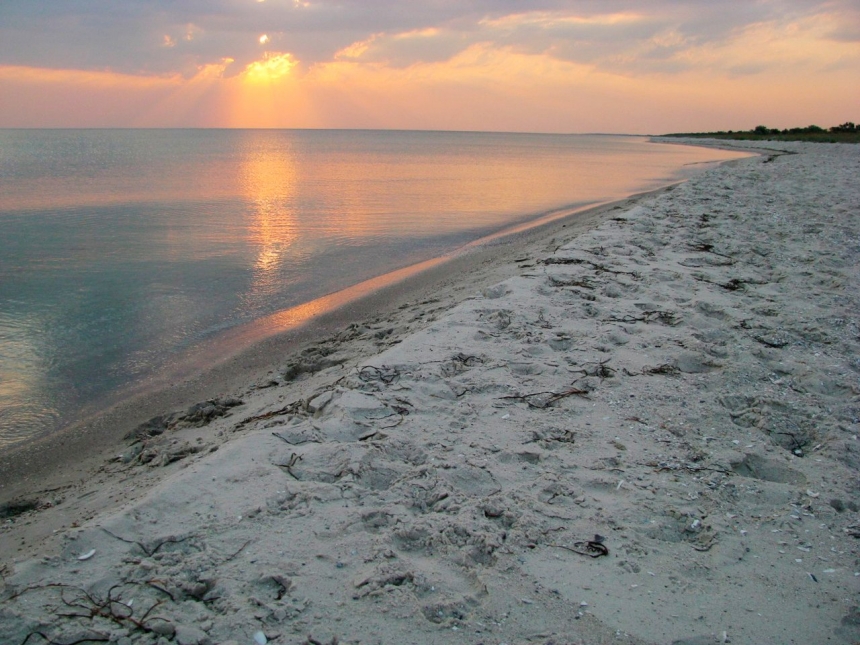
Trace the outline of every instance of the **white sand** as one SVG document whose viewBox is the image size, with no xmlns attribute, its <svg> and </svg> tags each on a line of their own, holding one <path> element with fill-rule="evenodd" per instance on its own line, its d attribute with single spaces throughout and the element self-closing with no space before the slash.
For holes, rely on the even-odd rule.
<svg viewBox="0 0 860 645">
<path fill-rule="evenodd" d="M 778 153 L 723 165 L 669 191 L 618 209 L 597 228 L 524 248 L 516 275 L 448 309 L 427 301 L 404 307 L 396 319 L 355 326 L 306 351 L 284 375 L 237 393 L 244 403 L 173 417 L 165 433 L 136 443 L 81 484 L 41 494 L 41 508 L 8 519 L 1 534 L 0 643 L 90 642 L 207 644 L 298 643 L 775 643 L 854 643 L 860 640 L 858 519 L 860 383 L 860 146 L 770 144 Z M 388 347 L 355 360 L 356 347 Z"/>
</svg>

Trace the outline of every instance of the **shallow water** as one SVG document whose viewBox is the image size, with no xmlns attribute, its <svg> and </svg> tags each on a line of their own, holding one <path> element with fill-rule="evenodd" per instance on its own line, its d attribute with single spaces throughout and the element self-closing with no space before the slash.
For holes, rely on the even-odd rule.
<svg viewBox="0 0 860 645">
<path fill-rule="evenodd" d="M 691 170 L 689 165 L 734 156 L 720 151 L 651 143 L 635 137 L 366 131 L 107 130 L 0 130 L 0 447 L 57 429 L 87 406 L 164 367 L 178 353 L 236 327 L 384 273 L 443 254 L 473 240 L 557 209 L 617 198 L 672 182 Z"/>
</svg>

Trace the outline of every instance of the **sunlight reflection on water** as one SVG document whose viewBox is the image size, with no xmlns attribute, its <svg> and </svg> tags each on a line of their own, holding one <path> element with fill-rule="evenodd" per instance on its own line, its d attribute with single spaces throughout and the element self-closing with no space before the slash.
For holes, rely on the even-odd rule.
<svg viewBox="0 0 860 645">
<path fill-rule="evenodd" d="M 53 429 L 124 386 L 155 372 L 177 353 L 253 321 L 269 321 L 271 328 L 304 318 L 303 304 L 390 271 L 438 256 L 475 239 L 556 208 L 616 198 L 673 181 L 684 164 L 731 157 L 733 153 L 652 143 L 631 137 L 356 131 L 131 131 L 127 130 L 41 131 L 0 130 L 0 422 L 0 446 Z M 333 305 L 325 299 L 305 308 Z"/>
</svg>

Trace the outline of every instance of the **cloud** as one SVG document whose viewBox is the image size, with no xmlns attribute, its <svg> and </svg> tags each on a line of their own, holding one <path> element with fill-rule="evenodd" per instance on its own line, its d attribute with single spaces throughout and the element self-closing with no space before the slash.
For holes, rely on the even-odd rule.
<svg viewBox="0 0 860 645">
<path fill-rule="evenodd" d="M 653 69 L 657 60 L 669 60 L 686 48 L 718 44 L 754 24 L 778 23 L 816 15 L 852 13 L 850 0 L 774 0 L 760 3 L 747 0 L 656 0 L 645 4 L 639 0 L 530 0 L 526 13 L 520 0 L 473 0 L 406 3 L 399 0 L 268 0 L 261 2 L 249 0 L 155 0 L 146 3 L 91 0 L 58 3 L 51 0 L 0 3 L 0 64 L 34 67 L 103 70 L 135 74 L 194 74 L 197 67 L 230 58 L 237 62 L 233 75 L 261 56 L 261 45 L 289 52 L 306 66 L 330 61 L 359 43 L 370 44 L 360 58 L 399 66 L 448 59 L 480 42 L 528 53 L 546 53 L 567 61 L 611 64 L 620 69 L 641 55 Z M 832 38 L 856 40 L 856 12 L 853 27 L 843 23 L 833 28 Z M 261 34 L 269 35 L 269 43 L 259 43 Z"/>
<path fill-rule="evenodd" d="M 49 105 L 78 106 L 76 124 L 183 125 L 300 127 L 405 127 L 562 130 L 659 131 L 660 118 L 675 120 L 675 131 L 696 127 L 679 125 L 685 110 L 734 115 L 736 106 L 768 105 L 776 100 L 808 109 L 815 100 L 835 114 L 857 101 L 856 75 L 860 68 L 860 14 L 853 0 L 534 0 L 429 0 L 414 3 L 392 0 L 154 0 L 144 2 L 30 0 L 0 3 L 0 78 L 9 83 L 0 94 L 0 124 L 37 124 L 40 113 L 45 123 L 60 124 L 67 111 Z M 714 123 L 716 129 L 750 127 L 747 122 Z M 660 112 L 648 124 L 635 106 Z M 610 118 L 628 119 L 636 125 L 608 125 Z M 647 99 L 658 88 L 665 98 Z M 834 120 L 857 119 L 841 112 Z"/>
<path fill-rule="evenodd" d="M 839 14 L 840 18 L 837 25 L 827 34 L 828 38 L 838 42 L 855 43 L 860 43 L 860 6 L 854 6 Z"/>
</svg>

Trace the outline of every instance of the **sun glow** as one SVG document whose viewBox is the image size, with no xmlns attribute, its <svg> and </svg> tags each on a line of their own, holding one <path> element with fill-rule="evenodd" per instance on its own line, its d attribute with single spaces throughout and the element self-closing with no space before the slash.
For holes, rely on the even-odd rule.
<svg viewBox="0 0 860 645">
<path fill-rule="evenodd" d="M 247 66 L 243 74 L 244 78 L 252 82 L 271 82 L 288 75 L 293 68 L 297 65 L 297 62 L 290 53 L 271 52 L 266 52 L 262 60 L 253 62 Z"/>
<path fill-rule="evenodd" d="M 274 25 L 269 15 L 224 45 L 221 56 L 203 53 L 216 32 L 209 23 L 180 22 L 152 33 L 150 46 L 159 49 L 161 72 L 144 73 L 0 65 L 0 127 L 249 127 L 452 129 L 657 132 L 750 127 L 756 121 L 783 128 L 808 121 L 822 124 L 844 122 L 858 103 L 860 87 L 855 81 L 860 55 L 855 26 L 837 12 L 745 23 L 723 38 L 694 37 L 674 20 L 643 11 L 574 16 L 569 12 L 524 12 L 476 21 L 469 32 L 443 25 L 407 30 L 357 32 L 351 44 L 322 56 L 300 38 L 292 52 L 283 51 L 279 43 L 293 38 L 288 28 Z M 267 5 L 306 5 L 296 0 L 266 1 Z M 200 49 L 191 48 L 188 41 L 200 41 Z"/>
</svg>

